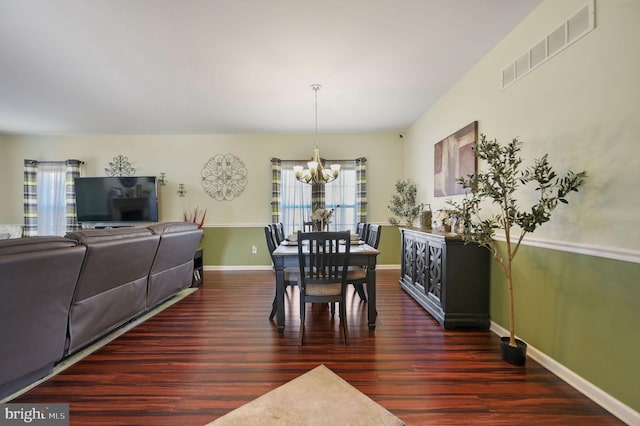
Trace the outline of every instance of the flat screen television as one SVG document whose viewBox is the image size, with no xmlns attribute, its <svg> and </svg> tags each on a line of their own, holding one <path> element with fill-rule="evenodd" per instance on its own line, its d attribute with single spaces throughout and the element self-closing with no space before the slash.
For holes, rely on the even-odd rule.
<svg viewBox="0 0 640 426">
<path fill-rule="evenodd" d="M 156 177 L 152 176 L 125 177 L 83 177 L 75 178 L 76 201 L 78 222 L 84 223 L 91 222 L 113 224 L 124 224 L 136 222 L 158 222 L 158 203 Z"/>
</svg>

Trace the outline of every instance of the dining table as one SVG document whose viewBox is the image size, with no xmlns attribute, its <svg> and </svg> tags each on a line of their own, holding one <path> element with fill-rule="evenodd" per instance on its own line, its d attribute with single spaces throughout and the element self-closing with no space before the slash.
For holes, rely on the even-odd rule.
<svg viewBox="0 0 640 426">
<path fill-rule="evenodd" d="M 375 331 L 377 311 L 376 310 L 376 267 L 377 257 L 380 252 L 375 248 L 366 244 L 361 241 L 350 243 L 349 266 L 360 266 L 366 268 L 367 297 L 368 327 L 371 332 Z M 283 335 L 285 327 L 285 297 L 284 269 L 288 267 L 299 267 L 298 252 L 298 247 L 296 242 L 285 240 L 274 250 L 273 255 L 274 266 L 276 278 L 276 319 L 278 332 Z"/>
</svg>

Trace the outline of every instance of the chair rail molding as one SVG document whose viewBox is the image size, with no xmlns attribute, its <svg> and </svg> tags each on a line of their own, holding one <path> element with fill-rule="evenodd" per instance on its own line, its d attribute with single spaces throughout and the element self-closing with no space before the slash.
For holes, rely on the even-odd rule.
<svg viewBox="0 0 640 426">
<path fill-rule="evenodd" d="M 522 245 L 556 250 L 605 258 L 614 260 L 618 260 L 635 263 L 640 263 L 640 250 L 629 249 L 570 242 L 557 241 L 528 237 L 522 241 Z M 495 238 L 498 241 L 506 242 L 504 235 L 496 235 Z M 511 240 L 515 243 L 515 239 Z"/>
</svg>

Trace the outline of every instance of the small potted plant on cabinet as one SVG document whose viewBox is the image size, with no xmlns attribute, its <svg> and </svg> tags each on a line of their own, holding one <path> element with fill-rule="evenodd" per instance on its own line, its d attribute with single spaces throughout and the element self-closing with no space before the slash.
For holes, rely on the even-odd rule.
<svg viewBox="0 0 640 426">
<path fill-rule="evenodd" d="M 407 178 L 406 180 L 397 181 L 395 185 L 396 193 L 393 195 L 388 208 L 395 216 L 398 216 L 405 221 L 406 226 L 412 226 L 416 218 L 419 217 L 424 206 L 423 203 L 418 204 L 416 200 L 417 192 L 417 185 Z M 400 224 L 400 220 L 395 217 L 390 217 L 389 221 L 392 225 L 397 226 Z"/>
<path fill-rule="evenodd" d="M 505 361 L 522 366 L 526 360 L 526 344 L 515 337 L 515 325 L 512 264 L 525 235 L 534 231 L 545 222 L 549 221 L 552 211 L 561 203 L 567 204 L 566 196 L 580 187 L 586 178 L 585 171 L 577 173 L 570 171 L 563 177 L 559 177 L 548 162 L 547 154 L 534 161 L 534 165 L 523 169 L 521 166 L 522 160 L 518 155 L 522 144 L 516 137 L 509 145 L 503 146 L 495 140 L 489 140 L 482 133 L 480 142 L 474 148 L 476 157 L 486 162 L 486 170 L 456 181 L 469 190 L 461 203 L 449 201 L 457 217 L 461 222 L 460 233 L 465 242 L 474 242 L 490 250 L 505 276 L 508 288 L 509 308 L 509 337 L 502 337 L 502 356 Z M 537 200 L 529 209 L 521 208 L 517 196 L 529 190 L 537 194 Z M 503 255 L 499 250 L 494 236 L 497 230 L 503 230 L 506 241 L 506 250 Z M 485 215 L 482 209 L 491 207 L 485 201 L 498 208 Z"/>
</svg>

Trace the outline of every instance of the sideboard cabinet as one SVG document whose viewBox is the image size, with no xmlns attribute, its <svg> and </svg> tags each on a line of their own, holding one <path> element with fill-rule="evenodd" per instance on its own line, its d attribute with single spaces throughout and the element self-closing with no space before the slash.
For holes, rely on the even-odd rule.
<svg viewBox="0 0 640 426">
<path fill-rule="evenodd" d="M 465 244 L 461 238 L 455 234 L 412 228 L 400 228 L 401 233 L 402 251 L 401 277 L 399 281 L 400 286 L 437 320 L 446 329 L 469 327 L 488 329 L 490 324 L 489 315 L 489 282 L 490 260 L 488 249 L 472 244 Z"/>
</svg>

